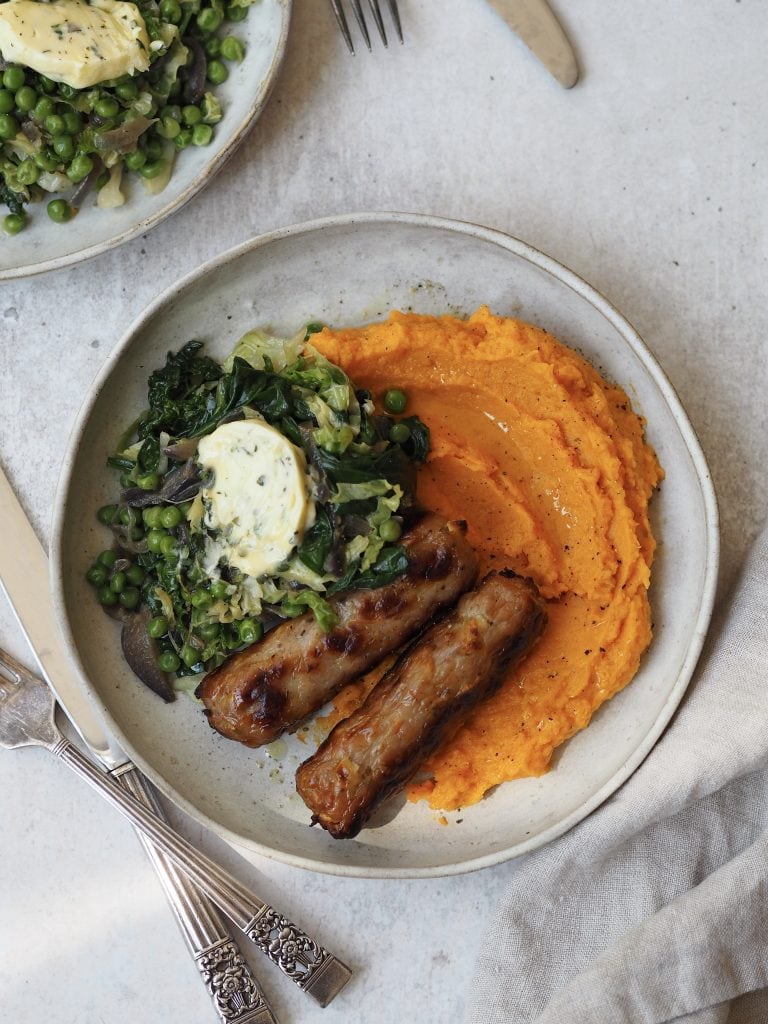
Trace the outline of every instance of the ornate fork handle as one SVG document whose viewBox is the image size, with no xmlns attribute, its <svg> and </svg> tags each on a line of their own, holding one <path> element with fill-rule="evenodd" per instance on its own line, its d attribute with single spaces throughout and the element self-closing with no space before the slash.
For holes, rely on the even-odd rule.
<svg viewBox="0 0 768 1024">
<path fill-rule="evenodd" d="M 204 985 L 222 1024 L 277 1024 L 277 1020 L 258 982 L 237 945 L 232 939 L 222 918 L 213 906 L 171 859 L 157 849 L 141 831 L 136 832 L 154 866 L 175 916 L 200 973 Z M 166 820 L 162 807 L 147 782 L 132 763 L 128 762 L 110 773 L 129 792 L 162 819 Z"/>
<path fill-rule="evenodd" d="M 64 737 L 48 748 L 115 806 L 179 867 L 272 962 L 303 991 L 322 1006 L 327 1006 L 349 980 L 352 974 L 348 967 L 271 907 L 250 894 L 246 888 L 214 862 L 198 851 L 105 773 L 101 771 Z"/>
</svg>

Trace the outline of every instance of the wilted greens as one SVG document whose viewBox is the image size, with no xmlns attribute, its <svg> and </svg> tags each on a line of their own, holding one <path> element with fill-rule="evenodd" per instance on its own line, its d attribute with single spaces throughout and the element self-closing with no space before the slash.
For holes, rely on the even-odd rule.
<svg viewBox="0 0 768 1024">
<path fill-rule="evenodd" d="M 254 642 L 276 621 L 311 611 L 326 632 L 337 620 L 327 597 L 347 588 L 377 588 L 398 578 L 408 569 L 407 551 L 398 544 L 405 512 L 414 503 L 416 469 L 430 450 L 428 429 L 415 415 L 398 419 L 376 409 L 369 392 L 355 388 L 344 372 L 311 347 L 308 330 L 292 339 L 279 339 L 260 331 L 250 331 L 221 365 L 206 355 L 200 342 L 191 340 L 148 377 L 147 408 L 128 429 L 107 463 L 120 474 L 120 500 L 99 510 L 98 518 L 114 532 L 115 550 L 101 553 L 87 574 L 104 606 L 148 615 L 147 633 L 154 664 L 182 676 L 213 669 L 232 651 Z M 197 441 L 226 421 L 258 418 L 279 431 L 303 452 L 316 515 L 288 558 L 266 578 L 250 578 L 218 557 L 201 509 L 206 480 L 196 460 Z"/>
</svg>

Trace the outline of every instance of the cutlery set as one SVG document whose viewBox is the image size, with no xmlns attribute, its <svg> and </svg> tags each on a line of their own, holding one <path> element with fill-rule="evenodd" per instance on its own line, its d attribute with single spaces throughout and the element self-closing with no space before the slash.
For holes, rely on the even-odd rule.
<svg viewBox="0 0 768 1024">
<path fill-rule="evenodd" d="M 0 517 L 5 532 L 0 552 L 0 587 L 4 590 L 41 669 L 41 679 L 0 649 L 0 746 L 10 749 L 37 744 L 51 751 L 133 823 L 155 869 L 220 1020 L 232 1024 L 275 1024 L 275 1015 L 229 930 L 222 913 L 281 971 L 321 1006 L 327 1006 L 351 979 L 351 970 L 342 962 L 173 831 L 149 783 L 108 734 L 55 641 L 55 623 L 49 582 L 47 557 L 9 483 L 0 468 Z M 578 80 L 578 69 L 572 49 L 546 0 L 487 0 L 564 88 L 571 88 Z M 100 766 L 61 734 L 54 721 L 57 701 Z M 329 0 L 350 54 L 356 52 L 342 0 Z M 371 37 L 360 0 L 348 0 L 367 50 L 371 50 Z M 388 46 L 387 29 L 379 0 L 367 0 L 382 45 Z M 397 0 L 386 0 L 389 20 L 400 43 L 404 39 Z"/>
</svg>

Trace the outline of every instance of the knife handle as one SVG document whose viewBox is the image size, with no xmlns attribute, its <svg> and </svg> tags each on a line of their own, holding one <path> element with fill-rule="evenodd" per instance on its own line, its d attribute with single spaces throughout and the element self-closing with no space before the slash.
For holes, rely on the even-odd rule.
<svg viewBox="0 0 768 1024">
<path fill-rule="evenodd" d="M 352 977 L 349 968 L 296 926 L 250 892 L 232 876 L 194 847 L 130 794 L 110 776 L 96 767 L 80 750 L 62 736 L 47 747 L 125 816 L 160 848 L 226 915 L 298 988 L 324 1007 L 338 994 Z"/>
<path fill-rule="evenodd" d="M 277 1020 L 261 987 L 228 930 L 223 918 L 207 898 L 169 858 L 137 829 L 137 834 L 158 875 L 164 891 L 205 985 L 219 1019 L 224 1024 L 277 1024 Z M 110 773 L 126 790 L 163 820 L 167 820 L 161 805 L 147 780 L 132 763 L 127 762 Z"/>
</svg>

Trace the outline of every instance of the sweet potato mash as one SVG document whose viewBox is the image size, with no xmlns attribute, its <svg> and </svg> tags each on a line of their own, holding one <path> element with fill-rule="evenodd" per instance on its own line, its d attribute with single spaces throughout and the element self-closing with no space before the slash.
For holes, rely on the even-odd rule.
<svg viewBox="0 0 768 1024">
<path fill-rule="evenodd" d="M 505 682 L 500 692 L 474 713 L 459 733 L 425 764 L 425 776 L 408 787 L 411 799 L 427 798 L 433 808 L 452 809 L 479 801 L 490 788 L 504 781 L 547 772 L 555 747 L 589 723 L 595 710 L 631 680 L 652 637 L 648 589 L 655 543 L 648 522 L 648 501 L 663 475 L 653 450 L 644 442 L 643 423 L 620 388 L 605 381 L 584 359 L 539 328 L 511 319 L 494 316 L 484 306 L 467 320 L 393 312 L 386 322 L 337 331 L 326 329 L 313 337 L 314 345 L 380 401 L 387 388 L 400 388 L 408 394 L 407 414 L 417 413 L 431 429 L 431 453 L 418 478 L 420 503 L 451 518 L 465 519 L 485 569 L 509 567 L 534 580 L 548 604 L 549 623 L 541 642 Z"/>
</svg>

